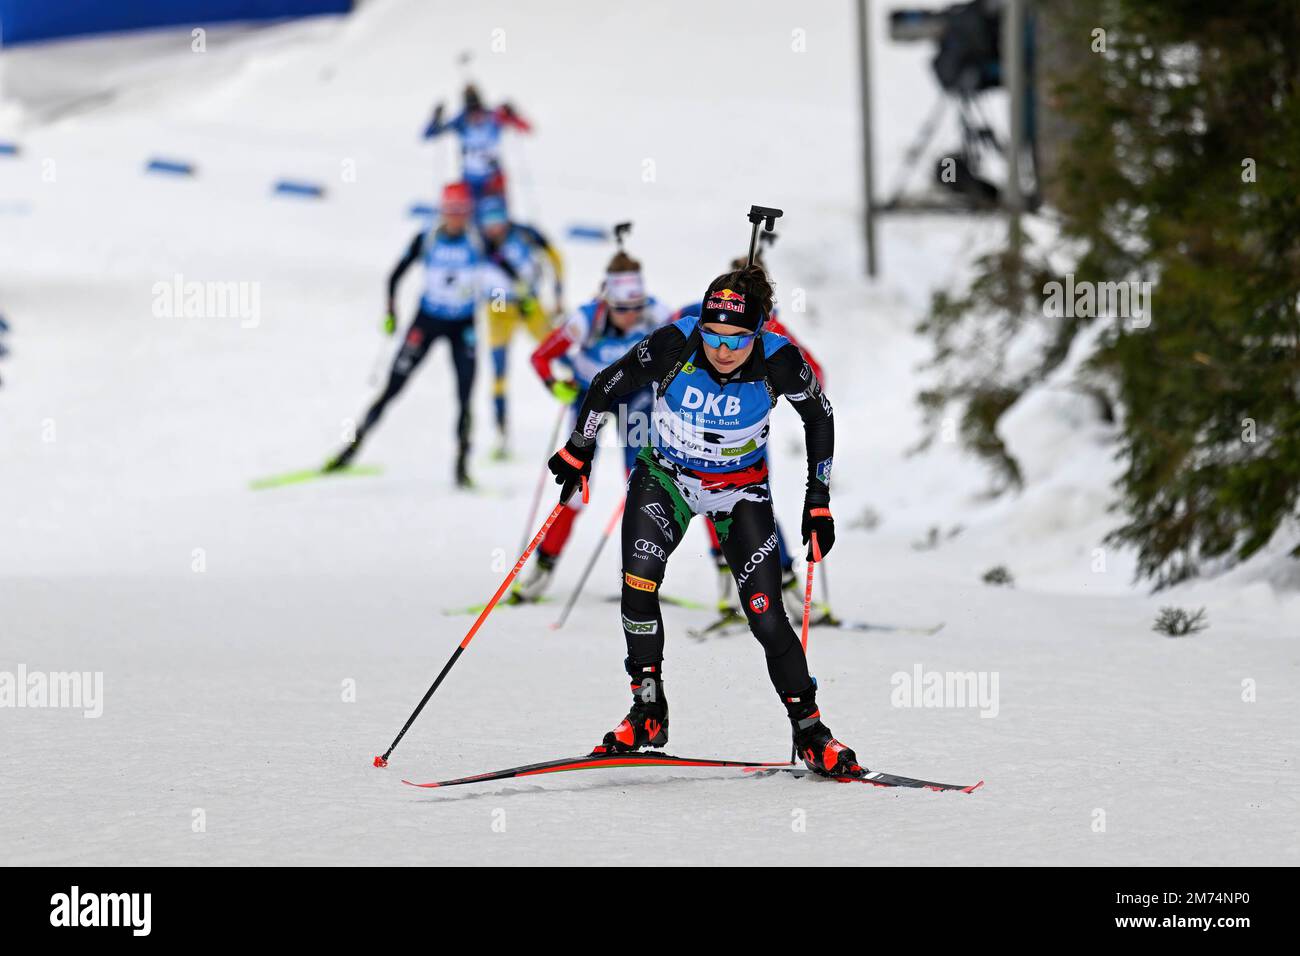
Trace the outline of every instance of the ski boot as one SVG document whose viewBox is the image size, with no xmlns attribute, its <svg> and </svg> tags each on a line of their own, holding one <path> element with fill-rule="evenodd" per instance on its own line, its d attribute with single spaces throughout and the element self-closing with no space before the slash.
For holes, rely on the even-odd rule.
<svg viewBox="0 0 1300 956">
<path fill-rule="evenodd" d="M 829 729 L 820 719 L 820 712 L 815 701 L 815 684 L 797 695 L 782 696 L 791 721 L 795 752 L 813 772 L 824 776 L 839 777 L 861 777 L 868 770 L 859 764 L 855 753 L 833 737 Z"/>
<path fill-rule="evenodd" d="M 601 744 L 593 749 L 594 754 L 628 753 L 646 747 L 662 748 L 668 741 L 668 707 L 662 684 L 661 663 L 635 664 L 629 660 L 624 662 L 632 681 L 633 704 L 627 715 L 614 730 L 605 734 Z"/>
<path fill-rule="evenodd" d="M 326 462 L 321 471 L 325 473 L 332 473 L 346 468 L 359 450 L 362 437 L 359 433 L 354 440 L 346 446 L 333 458 Z"/>
<path fill-rule="evenodd" d="M 509 595 L 508 603 L 513 604 L 532 603 L 540 601 L 549 585 L 554 573 L 556 557 L 538 550 L 536 561 L 529 576 L 523 581 L 516 584 Z"/>
<path fill-rule="evenodd" d="M 455 481 L 458 488 L 469 490 L 474 488 L 474 484 L 468 473 L 468 448 L 462 445 L 457 456 L 455 472 Z"/>
<path fill-rule="evenodd" d="M 493 460 L 498 461 L 508 461 L 512 458 L 511 453 L 508 434 L 504 424 L 498 427 L 497 441 L 492 453 Z"/>
</svg>

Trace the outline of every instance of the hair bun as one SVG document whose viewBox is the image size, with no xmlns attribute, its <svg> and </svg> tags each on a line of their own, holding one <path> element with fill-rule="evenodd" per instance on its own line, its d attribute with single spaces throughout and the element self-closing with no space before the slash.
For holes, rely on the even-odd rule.
<svg viewBox="0 0 1300 956">
<path fill-rule="evenodd" d="M 741 285 L 745 286 L 746 293 L 755 295 L 759 300 L 765 314 L 771 314 L 774 301 L 774 290 L 765 270 L 761 265 L 756 263 L 742 267 L 737 273 Z"/>
<path fill-rule="evenodd" d="M 607 273 L 641 272 L 641 267 L 640 263 L 625 252 L 620 250 L 611 259 L 606 269 Z"/>
</svg>

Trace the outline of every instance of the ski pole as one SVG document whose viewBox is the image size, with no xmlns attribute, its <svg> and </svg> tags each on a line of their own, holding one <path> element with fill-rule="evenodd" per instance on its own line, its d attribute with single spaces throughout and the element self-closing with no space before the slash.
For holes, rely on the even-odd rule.
<svg viewBox="0 0 1300 956">
<path fill-rule="evenodd" d="M 619 503 L 610 518 L 598 542 L 595 550 L 584 569 L 576 586 L 563 609 L 558 619 L 550 625 L 552 630 L 557 630 L 564 625 L 600 555 L 606 542 L 610 537 L 617 522 L 623 512 L 626 501 L 626 496 Z"/>
<path fill-rule="evenodd" d="M 390 756 L 407 731 L 419 715 L 474 637 L 479 629 L 525 564 L 533 551 L 549 530 L 567 501 L 567 495 L 558 502 L 485 607 L 422 698 L 384 754 L 375 757 L 373 763 L 375 767 L 386 767 Z M 584 502 L 589 501 L 589 491 L 586 477 L 581 477 L 581 489 Z"/>
<path fill-rule="evenodd" d="M 807 568 L 801 639 L 803 649 L 806 656 L 813 584 L 814 565 L 823 558 L 817 540 L 816 532 L 811 532 L 812 560 L 807 562 Z M 797 764 L 797 747 L 793 743 L 790 761 L 792 765 Z"/>
<path fill-rule="evenodd" d="M 379 385 L 381 372 L 387 364 L 389 356 L 392 350 L 392 344 L 387 336 L 381 339 L 381 347 L 373 362 L 367 380 L 368 385 L 372 387 Z"/>
<path fill-rule="evenodd" d="M 820 578 L 822 583 L 821 588 L 823 595 L 823 604 L 828 615 L 830 612 L 830 597 L 828 571 L 824 567 Z"/>
<path fill-rule="evenodd" d="M 830 626 L 839 626 L 842 622 L 836 617 L 831 609 L 828 568 L 823 567 L 820 575 L 821 587 L 823 598 L 819 608 L 819 616 L 811 622 L 811 626 L 825 625 Z"/>
<path fill-rule="evenodd" d="M 806 655 L 811 607 L 814 570 L 814 565 L 823 558 L 817 541 L 816 532 L 811 533 L 811 543 L 813 559 L 807 562 L 807 571 L 802 626 L 802 645 Z"/>
<path fill-rule="evenodd" d="M 472 76 L 470 70 L 474 57 L 474 51 L 470 49 L 460 51 L 456 58 L 456 63 L 461 72 L 461 81 L 463 85 L 472 83 Z"/>
<path fill-rule="evenodd" d="M 549 471 L 544 461 L 534 493 L 525 525 L 524 538 L 520 543 L 521 551 L 527 540 L 527 529 L 533 525 Z M 562 405 L 546 448 L 548 451 L 554 448 L 558 439 L 559 431 L 567 409 Z M 586 496 L 584 488 L 584 501 Z"/>
</svg>

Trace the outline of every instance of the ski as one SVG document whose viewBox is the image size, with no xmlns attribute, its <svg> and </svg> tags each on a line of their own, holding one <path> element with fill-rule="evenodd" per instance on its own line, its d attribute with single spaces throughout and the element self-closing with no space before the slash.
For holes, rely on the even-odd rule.
<svg viewBox="0 0 1300 956">
<path fill-rule="evenodd" d="M 816 606 L 818 613 L 810 622 L 810 627 L 832 627 L 845 630 L 931 635 L 937 633 L 945 626 L 943 621 L 933 626 L 919 626 L 876 624 L 863 621 L 843 620 L 835 616 L 825 603 Z"/>
<path fill-rule="evenodd" d="M 810 621 L 810 627 L 831 627 L 843 630 L 855 631 L 923 635 L 932 635 L 944 628 L 944 622 L 928 627 L 876 624 L 863 621 L 847 621 L 836 618 L 828 612 L 824 612 Z M 748 630 L 747 620 L 736 611 L 723 614 L 705 627 L 688 629 L 688 636 L 698 641 L 716 637 L 724 637 L 739 633 L 743 633 Z"/>
<path fill-rule="evenodd" d="M 490 499 L 511 499 L 515 495 L 506 489 L 494 486 L 487 486 L 472 482 L 467 485 L 453 485 L 454 492 Z"/>
<path fill-rule="evenodd" d="M 907 626 L 880 624 L 876 624 L 860 621 L 845 621 L 837 620 L 833 622 L 823 622 L 823 626 L 832 626 L 843 630 L 860 631 L 870 631 L 887 633 L 910 634 L 924 636 L 936 634 L 946 625 L 942 622 L 933 626 Z"/>
<path fill-rule="evenodd" d="M 403 780 L 404 785 L 421 788 L 442 788 L 473 783 L 479 783 L 579 770 L 642 767 L 740 768 L 750 770 L 790 768 L 787 762 L 766 763 L 708 758 L 691 758 L 644 752 L 633 752 L 622 754 L 590 754 L 580 757 L 547 761 L 448 780 L 420 783 Z"/>
<path fill-rule="evenodd" d="M 750 768 L 745 771 L 755 777 L 765 777 L 781 773 L 785 773 L 799 779 L 808 777 L 846 783 L 853 782 L 873 785 L 878 787 L 926 789 L 937 791 L 956 791 L 971 793 L 983 785 L 983 779 L 972 785 L 946 784 L 875 771 L 867 771 L 863 776 L 828 776 L 816 773 L 806 768 L 791 766 L 787 764 L 779 767 L 763 768 Z"/>
<path fill-rule="evenodd" d="M 512 600 L 513 592 L 501 600 L 497 606 L 501 608 L 533 606 L 553 603 L 556 598 L 545 596 L 530 600 Z M 486 602 L 463 607 L 444 609 L 442 613 L 448 616 L 479 614 L 487 607 Z"/>
<path fill-rule="evenodd" d="M 662 604 L 692 610 L 708 610 L 709 606 L 707 603 L 668 594 L 660 593 L 659 599 Z M 610 595 L 605 598 L 606 603 L 621 603 L 621 595 Z"/>
<path fill-rule="evenodd" d="M 712 637 L 720 637 L 748 630 L 748 621 L 737 609 L 729 608 L 724 611 L 713 621 L 704 627 L 687 629 L 687 635 L 698 641 L 705 640 Z"/>
<path fill-rule="evenodd" d="M 350 466 L 332 471 L 326 471 L 320 468 L 308 469 L 255 479 L 249 483 L 252 490 L 260 490 L 281 487 L 305 482 L 321 478 L 359 476 L 373 476 L 382 474 L 382 467 L 373 465 L 363 465 L 359 466 Z"/>
<path fill-rule="evenodd" d="M 556 597 L 545 595 L 537 599 L 531 600 L 512 600 L 508 597 L 500 602 L 499 607 L 517 607 L 541 604 L 550 604 L 556 602 Z M 660 595 L 661 602 L 669 605 L 682 607 L 688 609 L 703 609 L 705 605 L 687 599 L 674 597 L 670 595 Z M 450 616 L 479 613 L 485 608 L 487 604 L 476 604 L 465 607 L 444 609 L 443 613 Z M 622 599 L 617 596 L 605 599 L 611 603 Z"/>
</svg>

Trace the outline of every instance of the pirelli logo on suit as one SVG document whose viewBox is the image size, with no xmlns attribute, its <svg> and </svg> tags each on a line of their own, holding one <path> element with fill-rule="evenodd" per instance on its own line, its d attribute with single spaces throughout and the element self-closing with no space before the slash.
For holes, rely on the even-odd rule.
<svg viewBox="0 0 1300 956">
<path fill-rule="evenodd" d="M 652 580 L 635 575 L 625 571 L 624 576 L 624 583 L 634 589 L 647 592 L 654 592 L 657 588 L 657 584 Z"/>
</svg>

